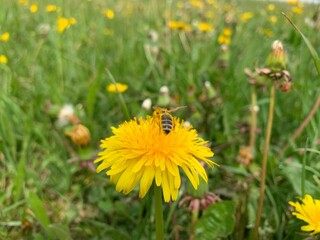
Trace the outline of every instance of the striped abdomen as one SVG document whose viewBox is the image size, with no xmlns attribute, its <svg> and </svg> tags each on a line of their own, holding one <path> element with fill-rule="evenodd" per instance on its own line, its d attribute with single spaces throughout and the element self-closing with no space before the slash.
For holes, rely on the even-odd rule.
<svg viewBox="0 0 320 240">
<path fill-rule="evenodd" d="M 172 116 L 170 114 L 164 113 L 161 116 L 161 122 L 162 130 L 167 134 L 171 132 L 173 125 L 172 120 Z"/>
</svg>

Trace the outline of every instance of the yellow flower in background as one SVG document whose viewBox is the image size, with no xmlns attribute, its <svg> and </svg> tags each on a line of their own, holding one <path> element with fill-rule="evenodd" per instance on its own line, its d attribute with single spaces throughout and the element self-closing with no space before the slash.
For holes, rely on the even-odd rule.
<svg viewBox="0 0 320 240">
<path fill-rule="evenodd" d="M 46 11 L 49 12 L 56 12 L 58 8 L 57 7 L 56 5 L 47 5 L 46 7 Z"/>
<path fill-rule="evenodd" d="M 69 19 L 67 18 L 61 17 L 59 18 L 58 19 L 58 30 L 60 33 L 64 32 L 64 30 L 68 28 L 70 26 L 69 21 Z"/>
<path fill-rule="evenodd" d="M 89 129 L 85 126 L 81 124 L 78 124 L 74 125 L 71 131 L 66 133 L 66 135 L 70 137 L 73 143 L 79 146 L 87 145 L 90 141 L 90 133 Z"/>
<path fill-rule="evenodd" d="M 105 9 L 103 12 L 103 13 L 105 16 L 106 17 L 109 19 L 113 19 L 114 17 L 114 11 L 110 9 Z"/>
<path fill-rule="evenodd" d="M 173 117 L 172 121 L 174 128 L 167 134 L 161 130 L 160 122 L 158 116 L 147 116 L 146 120 L 140 118 L 139 120 L 135 119 L 123 123 L 118 128 L 112 127 L 113 136 L 107 138 L 101 141 L 100 147 L 104 150 L 98 154 L 99 157 L 94 161 L 101 164 L 97 168 L 97 173 L 107 169 L 106 175 L 110 176 L 110 181 L 116 185 L 116 191 L 128 194 L 139 184 L 139 197 L 142 198 L 146 195 L 154 181 L 157 187 L 162 187 L 163 196 L 165 202 L 173 201 L 177 199 L 181 181 L 179 167 L 184 171 L 194 188 L 197 189 L 200 182 L 199 175 L 206 183 L 208 179 L 205 169 L 199 161 L 203 161 L 212 167 L 215 163 L 208 159 L 213 156 L 213 152 L 209 148 L 205 146 L 206 142 L 198 136 L 197 131 L 189 127 L 185 127 L 180 119 Z"/>
<path fill-rule="evenodd" d="M 303 12 L 303 7 L 301 6 L 295 6 L 297 7 L 292 7 L 292 9 L 291 9 L 293 13 L 300 14 Z"/>
<path fill-rule="evenodd" d="M 231 42 L 232 29 L 230 28 L 226 28 L 224 29 L 223 29 L 222 33 L 219 35 L 217 40 L 219 44 L 224 44 L 229 45 Z"/>
<path fill-rule="evenodd" d="M 268 18 L 269 22 L 271 22 L 273 24 L 277 23 L 277 19 L 278 20 L 276 16 L 273 15 Z"/>
<path fill-rule="evenodd" d="M 274 11 L 275 9 L 275 5 L 273 4 L 268 4 L 267 9 L 270 11 Z"/>
<path fill-rule="evenodd" d="M 292 214 L 297 218 L 307 223 L 307 225 L 301 227 L 301 230 L 304 231 L 311 232 L 312 236 L 314 234 L 320 233 L 320 200 L 316 199 L 313 199 L 311 195 L 306 194 L 303 199 L 299 199 L 303 202 L 302 203 L 289 201 L 291 202 L 288 203 L 295 208 L 293 213 Z"/>
<path fill-rule="evenodd" d="M 220 35 L 217 40 L 219 44 L 224 44 L 228 45 L 232 42 L 231 41 L 230 37 L 227 37 L 223 35 Z"/>
<path fill-rule="evenodd" d="M 28 0 L 20 0 L 18 1 L 20 5 L 27 6 L 28 4 Z"/>
<path fill-rule="evenodd" d="M 58 32 L 62 33 L 63 32 L 72 25 L 76 24 L 76 20 L 75 18 L 71 18 L 59 17 L 57 21 L 58 27 Z"/>
<path fill-rule="evenodd" d="M 230 28 L 226 28 L 222 31 L 222 35 L 229 37 L 232 35 L 232 29 Z"/>
<path fill-rule="evenodd" d="M 0 63 L 3 64 L 7 64 L 8 60 L 6 56 L 4 55 L 0 55 Z"/>
<path fill-rule="evenodd" d="M 31 13 L 36 13 L 38 10 L 38 8 L 37 4 L 32 4 L 29 9 Z"/>
<path fill-rule="evenodd" d="M 187 23 L 180 21 L 169 21 L 168 26 L 170 29 L 177 30 L 182 30 L 188 32 L 192 30 L 190 25 L 187 24 Z"/>
<path fill-rule="evenodd" d="M 287 0 L 287 3 L 291 5 L 297 5 L 301 2 L 298 0 Z"/>
<path fill-rule="evenodd" d="M 206 32 L 213 31 L 213 25 L 209 23 L 203 22 L 199 22 L 198 25 L 198 29 L 203 32 Z"/>
<path fill-rule="evenodd" d="M 6 33 L 1 34 L 0 39 L 2 42 L 8 42 L 10 37 L 10 36 L 9 32 L 4 32 Z"/>
<path fill-rule="evenodd" d="M 240 15 L 240 21 L 242 22 L 246 22 L 252 18 L 253 18 L 254 14 L 251 12 L 246 12 Z"/>
<path fill-rule="evenodd" d="M 203 7 L 204 9 L 204 3 L 202 1 L 196 0 L 189 0 L 190 5 L 194 7 L 202 9 Z"/>
<path fill-rule="evenodd" d="M 113 84 L 109 84 L 106 89 L 107 89 L 108 92 L 116 93 L 117 91 L 117 90 L 121 93 L 125 92 L 128 88 L 129 87 L 125 84 L 117 83 L 115 84 L 111 83 Z"/>
</svg>

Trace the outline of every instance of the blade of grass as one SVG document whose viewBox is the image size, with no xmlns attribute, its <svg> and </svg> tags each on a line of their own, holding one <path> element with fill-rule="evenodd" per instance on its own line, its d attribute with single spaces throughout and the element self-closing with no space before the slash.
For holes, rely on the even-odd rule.
<svg viewBox="0 0 320 240">
<path fill-rule="evenodd" d="M 299 29 L 285 13 L 282 13 L 289 22 L 299 33 L 303 39 L 308 48 L 311 55 L 315 64 L 318 74 L 319 76 L 320 74 L 320 60 L 318 55 L 316 51 L 312 45 L 309 40 Z"/>
</svg>

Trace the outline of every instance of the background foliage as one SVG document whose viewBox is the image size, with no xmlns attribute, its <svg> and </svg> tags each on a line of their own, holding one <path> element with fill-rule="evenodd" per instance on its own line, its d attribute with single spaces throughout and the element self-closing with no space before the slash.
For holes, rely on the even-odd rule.
<svg viewBox="0 0 320 240">
<path fill-rule="evenodd" d="M 265 239 L 301 239 L 300 224 L 291 217 L 288 202 L 301 194 L 301 182 L 305 187 L 305 192 L 319 198 L 320 173 L 319 168 L 320 115 L 318 111 L 301 135 L 282 156 L 278 155 L 310 110 L 319 94 L 319 78 L 306 46 L 300 36 L 280 13 L 285 12 L 296 23 L 319 52 L 319 31 L 318 6 L 298 3 L 196 0 L 191 1 L 104 1 L 100 0 L 80 1 L 1 1 L 0 18 L 0 34 L 9 33 L 10 39 L 0 41 L 0 54 L 8 59 L 0 64 L 0 215 L 0 239 L 55 239 L 152 239 L 153 231 L 151 197 L 140 200 L 135 192 L 125 196 L 117 193 L 104 174 L 96 174 L 92 161 L 99 150 L 99 140 L 111 134 L 110 126 L 116 126 L 124 120 L 117 94 L 106 91 L 106 86 L 111 83 L 109 71 L 116 81 L 129 86 L 123 95 L 132 116 L 144 116 L 153 112 L 140 106 L 147 97 L 157 106 L 165 101 L 159 90 L 164 85 L 168 87 L 170 96 L 167 107 L 188 106 L 188 111 L 182 110 L 176 113 L 191 123 L 210 144 L 215 154 L 214 161 L 221 165 L 209 173 L 209 190 L 218 195 L 223 201 L 211 207 L 201 215 L 195 231 L 200 236 L 218 236 L 231 239 L 247 238 L 254 224 L 258 195 L 260 166 L 268 110 L 269 96 L 265 89 L 258 89 L 258 128 L 255 157 L 250 166 L 244 167 L 236 160 L 241 146 L 247 144 L 251 92 L 244 69 L 263 65 L 274 40 L 282 41 L 288 54 L 288 69 L 293 79 L 293 89 L 288 94 L 277 91 L 274 121 L 268 167 L 266 196 L 262 225 L 262 233 Z M 91 131 L 91 141 L 87 147 L 78 147 L 65 134 L 68 129 L 57 125 L 57 115 L 63 104 L 72 104 L 79 119 Z M 178 231 L 182 240 L 189 236 L 190 212 L 174 203 L 165 207 L 167 237 L 172 239 Z M 68 27 L 62 31 L 57 30 L 60 18 L 69 18 Z M 232 32 L 224 40 L 226 51 L 222 46 L 221 36 L 226 28 Z M 56 6 L 56 10 L 48 12 L 46 7 L 50 4 Z M 180 22 L 181 26 L 175 29 L 170 21 Z M 210 30 L 201 29 L 199 23 L 206 23 Z M 222 226 L 221 232 L 210 232 L 218 226 Z M 305 164 L 305 175 L 301 175 L 303 160 Z M 206 218 L 217 220 L 206 222 Z"/>
</svg>

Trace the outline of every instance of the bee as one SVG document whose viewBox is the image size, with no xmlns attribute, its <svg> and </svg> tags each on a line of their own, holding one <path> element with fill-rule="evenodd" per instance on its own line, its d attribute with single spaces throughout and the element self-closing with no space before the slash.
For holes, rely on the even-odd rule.
<svg viewBox="0 0 320 240">
<path fill-rule="evenodd" d="M 173 115 L 172 117 L 171 113 L 185 107 L 187 106 L 180 106 L 182 107 L 177 107 L 173 109 L 169 110 L 165 108 L 157 107 L 152 108 L 154 109 L 153 116 L 154 118 L 158 123 L 161 129 L 165 134 L 169 134 L 173 129 L 174 128 L 173 121 Z"/>
</svg>

